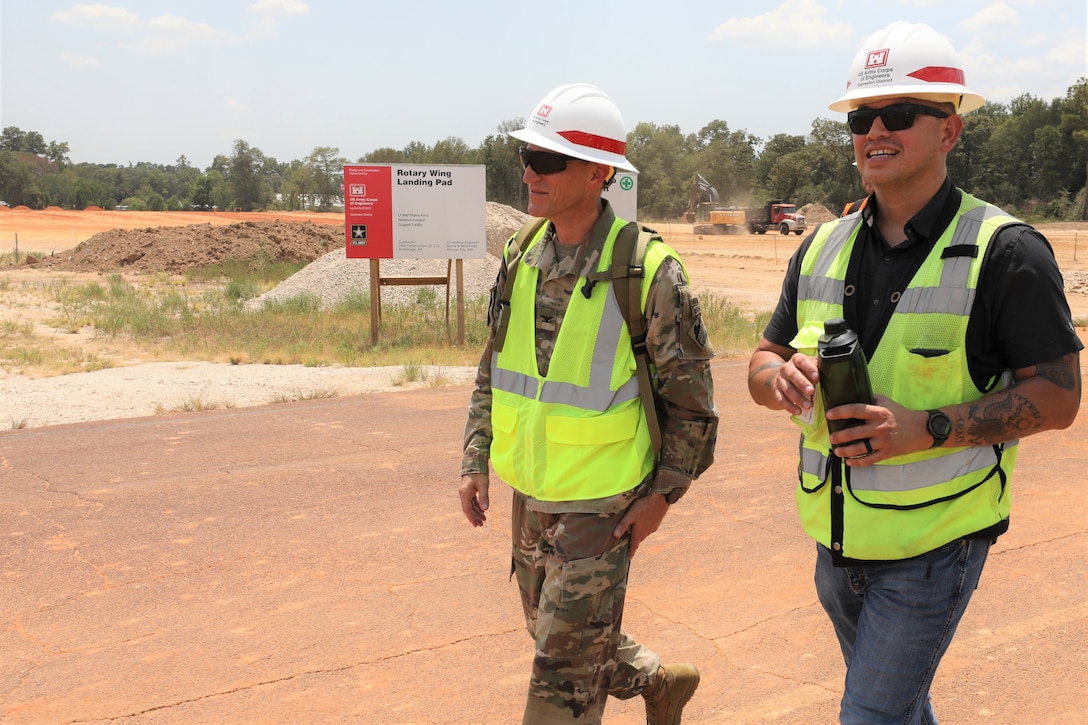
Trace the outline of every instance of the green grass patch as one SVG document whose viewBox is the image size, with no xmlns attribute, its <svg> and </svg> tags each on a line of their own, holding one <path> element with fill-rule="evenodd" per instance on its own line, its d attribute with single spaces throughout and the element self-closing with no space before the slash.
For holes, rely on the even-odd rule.
<svg viewBox="0 0 1088 725">
<path fill-rule="evenodd" d="M 438 365 L 475 365 L 479 350 L 486 341 L 486 297 L 466 302 L 465 347 L 455 345 L 456 322 L 446 321 L 444 301 L 421 294 L 411 306 L 384 306 L 377 342 L 371 342 L 370 297 L 360 292 L 333 308 L 322 310 L 318 296 L 307 292 L 287 299 L 266 301 L 258 310 L 246 310 L 241 303 L 245 295 L 172 286 L 164 290 L 133 285 L 118 278 L 106 287 L 96 282 L 77 285 L 59 283 L 53 293 L 62 303 L 63 317 L 53 324 L 73 330 L 89 325 L 110 336 L 122 336 L 159 353 L 181 359 L 280 364 L 371 366 L 402 365 L 404 381 L 413 382 L 419 359 Z M 751 317 L 724 297 L 701 297 L 704 322 L 718 356 L 735 357 L 749 354 L 758 341 L 770 312 Z"/>
<path fill-rule="evenodd" d="M 456 311 L 446 320 L 445 300 L 428 288 L 421 288 L 408 306 L 384 305 L 376 342 L 371 341 L 371 301 L 366 291 L 358 291 L 333 308 L 323 309 L 317 295 L 308 292 L 286 299 L 266 301 L 256 310 L 242 304 L 274 281 L 292 275 L 301 265 L 274 264 L 256 268 L 252 263 L 230 262 L 190 273 L 184 279 L 159 276 L 134 284 L 115 274 L 94 282 L 76 283 L 64 277 L 37 290 L 56 303 L 60 314 L 48 324 L 71 333 L 90 326 L 101 335 L 113 337 L 162 359 L 228 362 L 235 364 L 299 364 L 309 366 L 400 366 L 399 384 L 418 382 L 440 385 L 449 377 L 440 371 L 443 366 L 474 366 L 486 341 L 487 297 L 465 301 L 465 345 L 456 344 Z M 109 368 L 109 362 L 34 335 L 33 325 L 23 322 L 0 323 L 0 365 L 45 369 L 51 374 Z M 703 318 L 717 356 L 735 358 L 749 355 L 756 345 L 771 312 L 750 315 L 723 296 L 700 295 Z M 439 370 L 428 379 L 421 361 Z"/>
<path fill-rule="evenodd" d="M 40 259 L 48 257 L 50 253 L 37 251 L 32 250 L 28 251 L 20 249 L 17 254 L 13 248 L 6 251 L 0 252 L 0 266 L 8 266 L 26 263 L 28 256 Z"/>
</svg>

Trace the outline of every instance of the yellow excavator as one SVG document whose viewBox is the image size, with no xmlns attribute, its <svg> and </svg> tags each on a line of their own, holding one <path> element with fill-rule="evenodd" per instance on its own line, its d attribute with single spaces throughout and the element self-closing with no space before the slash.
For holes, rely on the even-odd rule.
<svg viewBox="0 0 1088 725">
<path fill-rule="evenodd" d="M 684 216 L 686 222 L 693 224 L 693 234 L 742 234 L 747 232 L 744 209 L 734 207 L 722 207 L 717 190 L 697 172 L 693 177 L 690 188 L 688 208 Z"/>
</svg>

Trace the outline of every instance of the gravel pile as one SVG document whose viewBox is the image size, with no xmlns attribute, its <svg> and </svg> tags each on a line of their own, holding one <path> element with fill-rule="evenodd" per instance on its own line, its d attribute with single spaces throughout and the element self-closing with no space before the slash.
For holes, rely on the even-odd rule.
<svg viewBox="0 0 1088 725">
<path fill-rule="evenodd" d="M 324 308 L 335 307 L 355 293 L 370 293 L 370 259 L 347 259 L 345 248 L 341 247 L 318 258 L 272 290 L 247 302 L 247 308 L 258 309 L 267 301 L 282 301 L 304 294 L 316 295 Z M 528 216 L 510 207 L 493 202 L 487 202 L 486 228 L 487 238 L 487 254 L 485 259 L 463 259 L 465 300 L 470 300 L 488 294 L 497 274 L 502 249 L 507 239 L 519 229 Z M 456 268 L 449 269 L 449 260 L 441 259 L 380 259 L 380 273 L 383 278 L 399 276 L 446 276 L 449 271 L 451 301 L 456 296 Z M 445 300 L 446 285 L 393 285 L 381 287 L 382 307 L 414 304 L 423 288 L 431 288 L 440 300 Z"/>
<path fill-rule="evenodd" d="M 370 259 L 347 259 L 344 248 L 339 248 L 320 257 L 270 291 L 248 301 L 245 307 L 258 310 L 265 302 L 282 301 L 304 294 L 316 295 L 320 300 L 322 309 L 334 307 L 348 299 L 354 293 L 370 294 Z M 464 296 L 469 300 L 488 293 L 497 273 L 500 260 L 490 254 L 484 260 L 464 260 Z M 448 261 L 443 259 L 388 259 L 380 261 L 380 273 L 383 278 L 395 276 L 443 276 L 447 275 Z M 381 287 L 381 300 L 383 307 L 413 304 L 423 288 L 433 289 L 439 300 L 445 300 L 446 285 L 398 285 Z M 451 300 L 456 296 L 456 268 L 449 272 Z"/>
</svg>

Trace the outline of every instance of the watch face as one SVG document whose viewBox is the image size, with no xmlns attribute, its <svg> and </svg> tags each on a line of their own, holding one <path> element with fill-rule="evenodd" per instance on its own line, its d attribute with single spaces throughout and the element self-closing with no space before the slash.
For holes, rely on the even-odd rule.
<svg viewBox="0 0 1088 725">
<path fill-rule="evenodd" d="M 949 419 L 945 414 L 938 412 L 932 412 L 930 416 L 928 424 L 931 434 L 944 438 L 947 438 L 951 431 L 951 423 Z"/>
</svg>

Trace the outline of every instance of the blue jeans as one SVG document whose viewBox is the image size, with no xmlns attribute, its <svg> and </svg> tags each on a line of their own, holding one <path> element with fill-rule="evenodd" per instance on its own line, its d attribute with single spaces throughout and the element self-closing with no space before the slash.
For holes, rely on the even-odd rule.
<svg viewBox="0 0 1088 725">
<path fill-rule="evenodd" d="M 841 725 L 937 725 L 928 694 L 938 665 L 948 647 L 980 577 L 991 543 L 987 540 L 960 540 L 918 557 L 900 561 L 880 562 L 853 567 L 836 568 L 827 549 L 818 544 L 815 581 L 819 598 L 833 625 L 847 666 L 844 695 L 841 702 L 840 719 Z"/>
</svg>

